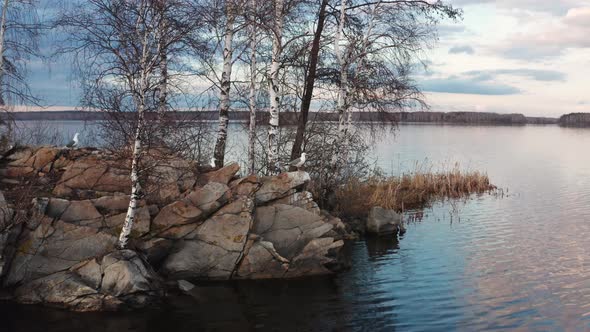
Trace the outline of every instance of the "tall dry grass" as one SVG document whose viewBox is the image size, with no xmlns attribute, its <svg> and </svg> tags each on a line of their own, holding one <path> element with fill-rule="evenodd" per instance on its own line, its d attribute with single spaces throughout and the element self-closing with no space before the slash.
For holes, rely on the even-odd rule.
<svg viewBox="0 0 590 332">
<path fill-rule="evenodd" d="M 457 163 L 450 170 L 435 171 L 433 166 L 416 165 L 415 171 L 399 176 L 388 177 L 380 176 L 372 176 L 365 180 L 355 178 L 351 179 L 336 191 L 337 211 L 341 217 L 363 218 L 367 216 L 369 210 L 376 205 L 385 208 L 400 211 L 425 207 L 438 200 L 467 197 L 473 194 L 480 194 L 493 191 L 497 188 L 491 184 L 487 174 L 477 171 L 462 171 Z"/>
</svg>

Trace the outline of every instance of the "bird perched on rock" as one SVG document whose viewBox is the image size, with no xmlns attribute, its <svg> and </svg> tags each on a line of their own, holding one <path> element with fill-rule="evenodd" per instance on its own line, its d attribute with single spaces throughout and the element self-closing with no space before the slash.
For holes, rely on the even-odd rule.
<svg viewBox="0 0 590 332">
<path fill-rule="evenodd" d="M 307 153 L 303 152 L 300 157 L 288 163 L 287 166 L 292 167 L 296 167 L 298 171 L 302 167 L 306 160 L 306 154 Z"/>
<path fill-rule="evenodd" d="M 73 138 L 66 146 L 68 148 L 73 148 L 77 147 L 79 143 L 79 138 L 78 140 L 79 133 L 76 132 Z"/>
</svg>

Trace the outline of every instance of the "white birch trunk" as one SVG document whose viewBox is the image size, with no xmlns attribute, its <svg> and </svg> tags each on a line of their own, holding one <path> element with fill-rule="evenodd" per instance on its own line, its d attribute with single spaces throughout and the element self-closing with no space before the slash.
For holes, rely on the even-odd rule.
<svg viewBox="0 0 590 332">
<path fill-rule="evenodd" d="M 132 161 L 131 178 L 132 188 L 129 205 L 123 226 L 119 237 L 118 248 L 122 249 L 126 248 L 129 236 L 132 230 L 137 211 L 138 203 L 140 197 L 141 187 L 139 177 L 139 163 L 142 152 L 142 142 L 141 137 L 143 129 L 143 111 L 141 111 L 135 135 L 134 147 L 132 157 Z"/>
<path fill-rule="evenodd" d="M 280 59 L 282 51 L 282 34 L 284 15 L 283 10 L 284 4 L 284 0 L 275 0 L 275 12 L 273 33 L 272 40 L 272 57 L 269 78 L 270 115 L 268 137 L 268 174 L 277 174 L 280 170 L 278 163 L 278 143 L 279 111 L 279 82 L 278 82 L 280 63 Z"/>
<path fill-rule="evenodd" d="M 0 27 L 0 107 L 5 105 L 4 95 L 2 89 L 3 82 L 4 76 L 4 56 L 5 42 L 6 22 L 6 18 L 9 4 L 9 0 L 4 0 L 1 16 Z"/>
<path fill-rule="evenodd" d="M 158 106 L 159 120 L 162 121 L 167 110 L 168 88 L 168 68 L 167 43 L 166 39 L 168 26 L 165 17 L 163 20 L 160 36 L 159 51 L 159 62 L 160 76 L 158 102 Z"/>
<path fill-rule="evenodd" d="M 250 76 L 249 99 L 249 110 L 250 114 L 249 133 L 248 152 L 249 168 L 250 174 L 256 174 L 255 163 L 255 159 L 256 117 L 256 75 L 257 65 L 256 52 L 257 44 L 256 27 L 254 22 L 251 23 L 249 40 L 250 38 Z M 251 9 L 253 13 L 256 11 L 256 0 L 251 0 Z M 253 22 L 256 17 L 252 17 Z"/>
<path fill-rule="evenodd" d="M 230 0 L 226 0 L 226 14 L 227 20 L 225 30 L 223 53 L 223 66 L 221 82 L 219 119 L 219 124 L 217 137 L 214 154 L 215 163 L 216 167 L 223 167 L 225 154 L 229 118 L 230 98 L 231 76 L 232 69 L 233 43 L 234 30 L 235 12 L 233 7 L 234 5 L 229 2 Z"/>
<path fill-rule="evenodd" d="M 129 78 L 129 84 L 131 89 L 134 93 L 134 97 L 138 115 L 138 119 L 135 132 L 130 179 L 132 184 L 130 200 L 124 223 L 120 233 L 117 247 L 120 249 L 126 248 L 129 236 L 131 233 L 137 212 L 138 203 L 141 193 L 141 184 L 139 175 L 140 171 L 140 164 L 142 153 L 142 143 L 144 127 L 144 114 L 146 102 L 146 95 L 149 83 L 148 70 L 149 37 L 149 32 L 145 31 L 143 36 L 142 49 L 142 56 L 140 60 L 140 68 L 141 72 L 138 83 L 133 77 Z M 140 22 L 136 23 L 139 27 Z"/>
</svg>

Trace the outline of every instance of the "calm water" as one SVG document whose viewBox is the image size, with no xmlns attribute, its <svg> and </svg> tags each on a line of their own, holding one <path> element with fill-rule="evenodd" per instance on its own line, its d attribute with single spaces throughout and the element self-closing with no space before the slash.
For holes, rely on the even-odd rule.
<svg viewBox="0 0 590 332">
<path fill-rule="evenodd" d="M 393 173 L 412 169 L 416 161 L 428 160 L 437 165 L 459 162 L 463 168 L 485 170 L 496 185 L 508 189 L 505 197 L 482 196 L 457 204 L 458 212 L 452 213 L 451 204 L 440 203 L 427 210 L 422 221 L 411 223 L 399 243 L 389 240 L 367 240 L 350 244 L 352 269 L 335 277 L 276 282 L 253 282 L 205 286 L 194 291 L 193 296 L 174 296 L 165 309 L 124 314 L 78 314 L 2 303 L 0 329 L 30 331 L 190 331 L 273 330 L 372 331 L 533 330 L 537 331 L 590 330 L 590 152 L 590 130 L 561 128 L 552 126 L 500 127 L 480 127 L 417 125 L 402 125 L 395 135 L 391 134 L 381 140 L 376 152 L 379 166 Z"/>
</svg>

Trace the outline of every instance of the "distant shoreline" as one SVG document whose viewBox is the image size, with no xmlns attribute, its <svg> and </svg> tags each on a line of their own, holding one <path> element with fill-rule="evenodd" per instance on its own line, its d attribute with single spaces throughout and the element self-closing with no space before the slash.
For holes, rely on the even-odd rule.
<svg viewBox="0 0 590 332">
<path fill-rule="evenodd" d="M 359 122 L 387 122 L 410 123 L 458 124 L 473 125 L 525 125 L 529 124 L 546 125 L 557 125 L 571 127 L 590 127 L 590 113 L 575 113 L 563 115 L 559 118 L 545 117 L 527 117 L 522 114 L 508 114 L 473 112 L 402 112 L 388 113 L 366 112 L 354 112 L 353 120 Z M 3 115 L 19 121 L 95 121 L 105 120 L 114 115 L 104 112 L 72 111 L 33 111 L 29 112 L 10 112 Z M 191 112 L 187 111 L 171 113 L 177 120 L 194 121 L 216 121 L 218 116 L 216 111 Z M 338 121 L 338 114 L 325 112 L 310 112 L 309 121 L 327 122 Z M 297 123 L 299 113 L 293 112 L 283 112 L 280 117 L 281 125 L 293 125 Z M 230 121 L 235 122 L 249 122 L 249 113 L 245 111 L 235 111 L 229 113 Z M 268 112 L 257 112 L 257 122 L 265 124 L 268 120 Z M 133 116 L 134 113 L 120 113 L 116 116 Z M 153 118 L 152 114 L 148 114 L 148 119 Z"/>
</svg>

